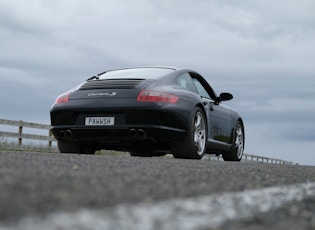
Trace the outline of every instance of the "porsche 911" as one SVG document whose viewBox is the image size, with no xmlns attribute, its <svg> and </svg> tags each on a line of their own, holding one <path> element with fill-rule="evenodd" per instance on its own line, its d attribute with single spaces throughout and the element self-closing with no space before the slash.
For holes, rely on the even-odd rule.
<svg viewBox="0 0 315 230">
<path fill-rule="evenodd" d="M 244 123 L 240 115 L 234 110 L 224 105 L 223 102 L 233 99 L 232 94 L 228 93 L 217 94 L 204 77 L 195 71 L 183 68 L 159 67 L 139 67 L 110 70 L 91 77 L 75 88 L 64 93 L 57 98 L 50 111 L 51 118 L 52 132 L 57 140 L 60 153 L 70 153 L 93 154 L 99 150 L 113 150 L 129 152 L 131 156 L 147 157 L 171 154 L 176 158 L 191 159 L 200 159 L 206 154 L 222 155 L 223 159 L 227 161 L 240 161 L 243 154 L 245 143 Z"/>
</svg>

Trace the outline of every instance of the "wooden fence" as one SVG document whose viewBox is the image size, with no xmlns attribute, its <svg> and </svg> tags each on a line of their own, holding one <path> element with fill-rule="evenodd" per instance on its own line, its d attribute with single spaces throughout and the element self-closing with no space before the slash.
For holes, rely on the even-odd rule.
<svg viewBox="0 0 315 230">
<path fill-rule="evenodd" d="M 23 150 L 23 139 L 35 140 L 42 141 L 46 142 L 46 147 L 54 152 L 58 152 L 57 148 L 52 148 L 53 142 L 57 141 L 53 136 L 50 130 L 51 126 L 50 125 L 33 123 L 29 122 L 19 121 L 4 119 L 0 119 L 0 125 L 17 126 L 19 131 L 15 132 L 10 132 L 0 131 L 0 137 L 11 138 L 17 138 L 19 150 Z M 247 162 L 258 162 L 262 163 L 281 164 L 294 164 L 293 162 L 285 161 L 283 160 L 248 154 L 244 154 L 242 160 L 242 161 Z M 43 135 L 31 134 L 24 133 L 24 128 L 30 128 L 34 129 L 47 130 L 47 135 Z M 203 159 L 207 159 L 219 161 L 223 161 L 221 156 L 216 157 L 216 156 L 207 156 Z"/>
<path fill-rule="evenodd" d="M 33 123 L 29 122 L 19 121 L 4 119 L 0 119 L 0 125 L 15 126 L 17 127 L 17 132 L 0 131 L 0 137 L 5 138 L 10 138 L 17 139 L 17 144 L 18 146 L 22 151 L 23 147 L 23 139 L 34 140 L 40 141 L 42 142 L 46 142 L 46 144 L 42 145 L 49 149 L 53 147 L 53 142 L 55 142 L 56 141 L 52 134 L 50 130 L 51 126 L 50 125 Z M 29 128 L 39 130 L 47 130 L 47 135 L 42 135 L 25 133 L 24 128 Z"/>
</svg>

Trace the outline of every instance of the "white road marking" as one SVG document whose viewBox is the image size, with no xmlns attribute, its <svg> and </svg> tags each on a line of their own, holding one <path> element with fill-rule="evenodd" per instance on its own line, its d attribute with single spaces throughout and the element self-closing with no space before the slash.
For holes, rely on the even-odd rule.
<svg viewBox="0 0 315 230">
<path fill-rule="evenodd" d="M 283 186 L 271 187 L 258 190 L 249 190 L 241 192 L 232 192 L 194 198 L 169 200 L 153 203 L 145 203 L 130 205 L 123 204 L 113 208 L 98 211 L 85 209 L 72 213 L 62 213 L 52 214 L 43 219 L 31 217 L 23 219 L 15 226 L 8 227 L 0 226 L 1 230 L 40 230 L 44 229 L 49 230 L 68 230 L 72 229 L 81 230 L 111 230 L 115 229 L 130 230 L 146 230 L 157 229 L 166 230 L 170 229 L 175 230 L 177 229 L 184 230 L 220 227 L 224 222 L 233 220 L 248 219 L 261 212 L 267 212 L 279 208 L 292 201 L 301 201 L 306 198 L 311 197 L 315 197 L 315 183 L 306 183 Z"/>
</svg>

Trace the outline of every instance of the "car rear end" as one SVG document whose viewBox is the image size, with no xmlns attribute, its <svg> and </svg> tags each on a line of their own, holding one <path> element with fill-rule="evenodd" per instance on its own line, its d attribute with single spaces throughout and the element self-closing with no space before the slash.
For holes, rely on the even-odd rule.
<svg viewBox="0 0 315 230">
<path fill-rule="evenodd" d="M 57 98 L 51 110 L 51 117 L 52 131 L 54 135 L 60 143 L 68 142 L 75 143 L 79 146 L 88 146 L 95 149 L 114 149 L 119 150 L 142 149 L 167 149 L 169 142 L 176 141 L 183 139 L 186 131 L 187 121 L 182 108 L 178 104 L 179 97 L 166 92 L 152 90 L 152 86 L 156 84 L 159 78 L 163 77 L 167 73 L 172 74 L 172 70 L 161 71 L 165 74 L 158 77 L 149 75 L 150 71 L 155 69 L 144 70 L 139 76 L 135 73 L 132 74 L 127 71 L 119 77 L 114 77 L 114 73 L 94 78 L 87 81 L 75 90 L 64 94 Z M 145 71 L 148 76 L 142 76 Z"/>
</svg>

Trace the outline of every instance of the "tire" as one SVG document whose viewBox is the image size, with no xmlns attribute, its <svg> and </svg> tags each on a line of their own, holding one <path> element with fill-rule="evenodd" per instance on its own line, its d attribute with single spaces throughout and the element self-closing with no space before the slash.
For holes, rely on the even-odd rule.
<svg viewBox="0 0 315 230">
<path fill-rule="evenodd" d="M 130 151 L 129 154 L 130 152 L 130 156 L 135 157 L 160 157 L 166 155 L 166 153 L 162 152 L 153 152 L 137 151 Z"/>
<path fill-rule="evenodd" d="M 130 156 L 135 157 L 151 157 L 151 154 L 146 152 L 140 151 L 130 151 Z"/>
<path fill-rule="evenodd" d="M 204 155 L 206 150 L 207 138 L 207 124 L 206 119 L 204 113 L 201 108 L 197 107 L 193 110 L 189 126 L 187 132 L 186 136 L 182 142 L 173 144 L 172 149 L 173 156 L 176 158 L 189 159 L 201 159 Z"/>
<path fill-rule="evenodd" d="M 222 153 L 222 157 L 224 160 L 225 161 L 241 161 L 243 155 L 244 147 L 244 143 L 245 139 L 244 134 L 244 129 L 240 121 L 238 121 L 234 131 L 233 139 L 233 143 L 230 152 L 226 152 Z"/>
<path fill-rule="evenodd" d="M 60 152 L 63 153 L 80 153 L 80 149 L 79 145 L 75 142 L 69 141 L 58 141 L 58 147 Z"/>
<path fill-rule="evenodd" d="M 95 153 L 95 149 L 91 146 L 81 146 L 80 149 L 80 154 L 94 155 Z"/>
<path fill-rule="evenodd" d="M 81 147 L 77 142 L 69 141 L 58 141 L 58 146 L 60 153 L 70 153 L 87 154 L 91 155 L 95 154 L 95 150 L 94 149 L 90 147 L 84 146 Z"/>
</svg>

